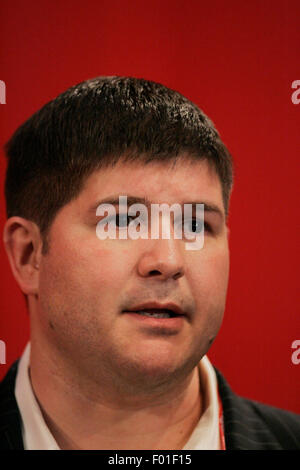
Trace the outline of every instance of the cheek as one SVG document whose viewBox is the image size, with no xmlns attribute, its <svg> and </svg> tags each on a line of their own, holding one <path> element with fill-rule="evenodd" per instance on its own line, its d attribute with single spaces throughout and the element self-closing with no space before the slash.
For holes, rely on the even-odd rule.
<svg viewBox="0 0 300 470">
<path fill-rule="evenodd" d="M 126 248 L 125 244 L 116 240 L 107 240 L 109 241 L 104 241 L 102 246 L 97 246 L 92 250 L 82 255 L 80 259 L 81 265 L 78 272 L 86 276 L 89 280 L 91 288 L 100 289 L 108 289 L 111 291 L 115 289 L 121 290 L 120 289 L 128 279 L 134 268 L 134 257 L 132 251 Z"/>
<path fill-rule="evenodd" d="M 71 295 L 78 296 L 79 294 L 99 297 L 99 291 L 103 297 L 107 293 L 115 288 L 120 290 L 120 286 L 126 282 L 133 267 L 133 260 L 132 251 L 114 241 L 103 241 L 101 245 L 98 243 L 89 245 L 82 243 L 78 246 L 73 244 L 71 249 L 66 245 L 56 245 L 45 258 L 43 274 L 41 281 L 41 287 L 51 290 L 56 290 L 65 295 Z"/>
<path fill-rule="evenodd" d="M 61 342 L 65 341 L 64 337 L 65 333 L 75 340 L 79 336 L 85 337 L 86 341 L 99 333 L 98 329 L 110 324 L 111 315 L 102 313 L 113 311 L 120 291 L 128 280 L 128 260 L 126 256 L 126 251 L 114 250 L 106 248 L 85 249 L 71 250 L 66 246 L 63 250 L 58 249 L 50 251 L 45 257 L 40 277 L 39 294 L 40 305 L 42 314 L 41 319 L 47 334 L 61 337 Z"/>
<path fill-rule="evenodd" d="M 193 284 L 192 282 L 193 295 L 196 300 L 196 310 L 193 327 L 195 333 L 192 339 L 192 348 L 203 355 L 206 354 L 217 335 L 222 323 L 226 302 L 226 298 L 228 282 L 229 262 L 227 254 L 219 252 L 218 256 L 203 256 L 197 265 L 197 269 L 194 271 Z"/>
<path fill-rule="evenodd" d="M 210 279 L 210 284 L 211 288 L 217 295 L 221 297 L 226 296 L 229 274 L 229 258 L 227 254 L 223 254 L 222 256 L 214 257 L 210 260 L 210 270 L 208 270 L 208 274 Z"/>
<path fill-rule="evenodd" d="M 200 306 L 208 305 L 217 307 L 222 305 L 225 303 L 227 291 L 229 274 L 229 261 L 228 250 L 221 250 L 218 252 L 210 253 L 208 252 L 200 254 L 198 259 L 194 265 L 193 272 L 191 275 L 194 294 L 195 298 Z"/>
</svg>

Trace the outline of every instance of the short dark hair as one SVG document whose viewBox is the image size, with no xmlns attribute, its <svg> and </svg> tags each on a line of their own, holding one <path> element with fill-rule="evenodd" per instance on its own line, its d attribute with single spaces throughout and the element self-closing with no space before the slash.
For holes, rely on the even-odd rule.
<svg viewBox="0 0 300 470">
<path fill-rule="evenodd" d="M 224 207 L 226 216 L 228 215 L 229 201 L 233 183 L 233 162 L 231 156 L 210 119 L 192 102 L 176 91 L 172 90 L 161 84 L 143 79 L 113 76 L 115 77 L 99 77 L 85 81 L 68 89 L 43 107 L 18 128 L 5 147 L 8 160 L 5 185 L 5 192 L 8 218 L 17 215 L 33 221 L 38 225 L 44 241 L 51 224 L 59 210 L 79 194 L 88 176 L 97 169 L 114 165 L 121 159 L 132 162 L 140 161 L 146 164 L 153 161 L 165 162 L 178 159 L 183 152 L 193 159 L 206 159 L 215 170 L 221 182 Z"/>
</svg>

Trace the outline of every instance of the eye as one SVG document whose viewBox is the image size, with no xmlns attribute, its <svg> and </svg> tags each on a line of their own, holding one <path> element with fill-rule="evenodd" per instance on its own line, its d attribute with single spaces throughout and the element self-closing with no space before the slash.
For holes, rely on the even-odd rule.
<svg viewBox="0 0 300 470">
<path fill-rule="evenodd" d="M 184 230 L 187 231 L 194 233 L 200 233 L 203 229 L 203 221 L 198 219 L 191 219 L 189 220 L 185 220 L 184 223 Z"/>
<path fill-rule="evenodd" d="M 196 234 L 201 232 L 203 230 L 203 226 L 206 231 L 210 232 L 212 231 L 210 226 L 206 221 L 205 223 L 202 219 L 198 219 L 195 218 L 185 221 L 184 225 L 184 229 L 191 232 Z"/>
<path fill-rule="evenodd" d="M 119 228 L 123 228 L 128 227 L 129 223 L 135 218 L 134 216 L 130 216 L 126 213 L 122 213 L 124 214 L 116 214 L 116 226 Z"/>
</svg>

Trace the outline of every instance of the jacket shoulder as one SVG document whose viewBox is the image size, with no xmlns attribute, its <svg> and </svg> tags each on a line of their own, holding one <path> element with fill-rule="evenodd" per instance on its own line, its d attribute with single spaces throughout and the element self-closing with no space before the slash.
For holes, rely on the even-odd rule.
<svg viewBox="0 0 300 470">
<path fill-rule="evenodd" d="M 269 429 L 269 430 L 276 438 L 281 445 L 283 449 L 300 449 L 300 415 L 292 412 L 251 400 L 245 398 L 241 398 L 244 402 L 245 406 L 261 421 L 263 426 Z"/>
<path fill-rule="evenodd" d="M 21 428 L 21 417 L 15 397 L 14 388 L 18 365 L 18 361 L 16 361 L 10 368 L 0 384 L 0 450 L 15 449 L 23 449 L 23 444 Z"/>
<path fill-rule="evenodd" d="M 300 449 L 300 415 L 281 409 L 239 396 L 233 392 L 225 379 L 219 371 L 215 369 L 217 374 L 218 386 L 223 408 L 225 435 L 225 439 L 228 449 L 261 450 L 267 450 L 276 449 L 287 450 Z"/>
<path fill-rule="evenodd" d="M 7 409 L 9 403 L 15 405 L 15 401 L 14 390 L 17 371 L 18 365 L 18 361 L 15 361 L 8 371 L 0 383 L 0 424 L 4 414 Z"/>
</svg>

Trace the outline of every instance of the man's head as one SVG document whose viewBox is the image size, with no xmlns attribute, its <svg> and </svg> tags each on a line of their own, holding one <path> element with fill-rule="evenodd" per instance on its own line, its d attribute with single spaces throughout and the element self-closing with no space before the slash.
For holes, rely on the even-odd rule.
<svg viewBox="0 0 300 470">
<path fill-rule="evenodd" d="M 32 327 L 32 339 L 37 349 L 52 356 L 52 360 L 97 381 L 112 380 L 116 387 L 126 385 L 134 390 L 151 389 L 186 376 L 208 350 L 220 327 L 225 306 L 229 267 L 228 233 L 226 224 L 232 181 L 232 162 L 229 154 L 209 119 L 192 103 L 178 93 L 158 84 L 140 79 L 112 77 L 90 80 L 68 90 L 37 113 L 20 128 L 7 146 L 9 160 L 6 183 L 7 213 L 9 218 L 4 231 L 6 247 L 14 274 L 23 292 L 28 296 Z M 101 200 L 114 199 L 120 194 L 136 200 L 144 199 L 152 203 L 181 204 L 198 202 L 219 209 L 205 213 L 206 230 L 204 248 L 198 251 L 185 251 L 185 240 L 167 239 L 99 240 L 96 235 L 97 218 L 95 209 Z M 183 313 L 175 320 L 151 320 L 143 314 L 155 308 Z"/>
</svg>

